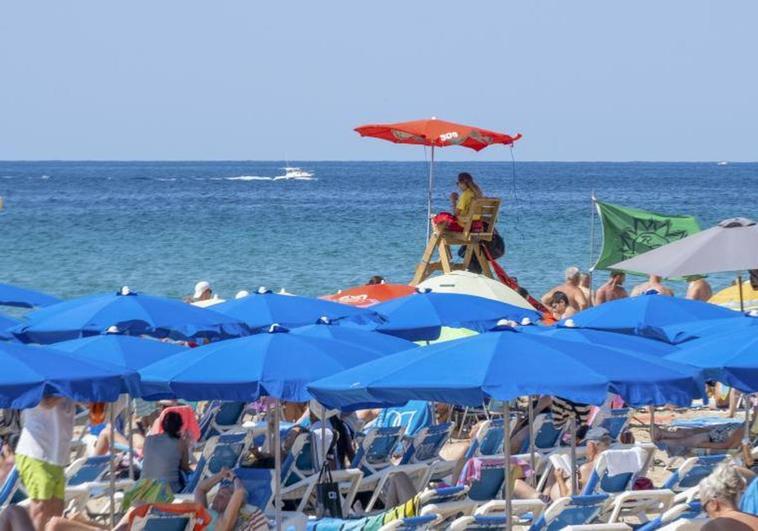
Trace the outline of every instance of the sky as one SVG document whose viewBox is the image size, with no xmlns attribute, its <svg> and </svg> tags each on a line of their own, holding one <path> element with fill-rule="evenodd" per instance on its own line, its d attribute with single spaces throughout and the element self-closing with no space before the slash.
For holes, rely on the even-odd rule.
<svg viewBox="0 0 758 531">
<path fill-rule="evenodd" d="M 267 2 L 248 0 L 132 0 L 128 2 L 38 0 L 0 3 L 0 160 L 424 160 L 423 148 L 361 138 L 351 129 L 365 123 L 400 121 L 434 116 L 523 136 L 514 151 L 518 160 L 649 161 L 758 161 L 758 71 L 756 67 L 758 4 L 752 0 L 561 0 L 395 1 L 369 2 L 352 0 Z M 507 160 L 511 154 L 499 146 L 479 153 L 451 147 L 438 155 L 443 160 Z"/>
</svg>

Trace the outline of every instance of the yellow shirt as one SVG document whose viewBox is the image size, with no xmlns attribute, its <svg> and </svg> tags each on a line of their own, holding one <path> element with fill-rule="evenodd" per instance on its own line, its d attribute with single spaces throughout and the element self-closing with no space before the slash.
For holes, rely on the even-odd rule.
<svg viewBox="0 0 758 531">
<path fill-rule="evenodd" d="M 470 189 L 466 189 L 465 191 L 461 193 L 458 200 L 456 204 L 456 214 L 464 216 L 467 214 L 469 208 L 471 203 L 474 198 L 474 193 Z"/>
</svg>

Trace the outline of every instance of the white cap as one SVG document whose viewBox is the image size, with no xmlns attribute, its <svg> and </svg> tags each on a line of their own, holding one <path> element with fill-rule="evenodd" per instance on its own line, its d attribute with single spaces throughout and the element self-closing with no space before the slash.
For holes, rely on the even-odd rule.
<svg viewBox="0 0 758 531">
<path fill-rule="evenodd" d="M 123 286 L 120 291 L 121 295 L 127 295 L 131 294 L 131 291 L 128 286 Z"/>
<path fill-rule="evenodd" d="M 337 409 L 327 409 L 321 404 L 313 399 L 309 401 L 309 409 L 312 414 L 319 419 L 325 419 L 325 420 L 338 415 L 341 412 Z"/>
<path fill-rule="evenodd" d="M 506 319 L 500 319 L 497 323 L 498 328 L 499 327 L 515 327 L 517 323 L 512 320 Z"/>
<path fill-rule="evenodd" d="M 264 286 L 262 286 L 258 288 L 257 293 L 260 294 L 264 294 L 271 293 L 271 290 L 270 290 Z"/>
<path fill-rule="evenodd" d="M 204 292 L 211 289 L 211 284 L 207 281 L 200 281 L 196 283 L 194 290 L 194 298 L 196 299 L 203 295 Z"/>
<path fill-rule="evenodd" d="M 520 324 L 523 326 L 527 326 L 532 324 L 532 320 L 528 317 L 524 317 L 523 319 L 522 317 Z"/>
<path fill-rule="evenodd" d="M 758 309 L 754 309 L 752 310 L 751 310 L 746 314 L 750 317 L 758 317 Z"/>
<path fill-rule="evenodd" d="M 112 325 L 106 329 L 106 334 L 119 334 L 120 332 L 119 328 L 115 325 Z"/>
<path fill-rule="evenodd" d="M 566 327 L 571 328 L 575 328 L 576 326 L 576 324 L 574 320 L 569 318 L 570 319 L 566 319 L 563 324 Z"/>
<path fill-rule="evenodd" d="M 250 295 L 249 291 L 245 290 L 241 290 L 235 295 L 235 299 L 240 299 L 246 297 Z"/>
</svg>

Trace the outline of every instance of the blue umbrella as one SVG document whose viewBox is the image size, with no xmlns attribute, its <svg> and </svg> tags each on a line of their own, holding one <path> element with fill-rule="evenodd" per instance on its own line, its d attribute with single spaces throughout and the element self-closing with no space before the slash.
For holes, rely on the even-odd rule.
<svg viewBox="0 0 758 531">
<path fill-rule="evenodd" d="M 537 326 L 526 326 L 518 328 L 524 332 L 541 334 L 558 339 L 580 342 L 605 347 L 658 356 L 663 356 L 678 351 L 675 346 L 659 341 L 643 337 L 585 328 L 574 328 L 563 326 L 553 326 L 549 327 Z"/>
<path fill-rule="evenodd" d="M 707 378 L 723 382 L 742 391 L 750 393 L 758 391 L 758 328 L 750 328 L 729 332 L 691 341 L 680 346 L 678 352 L 668 355 L 667 359 L 681 363 L 685 363 L 703 369 Z"/>
<path fill-rule="evenodd" d="M 461 294 L 424 292 L 394 299 L 371 307 L 387 321 L 376 326 L 375 330 L 413 341 L 438 339 L 442 326 L 457 328 L 467 328 L 481 332 L 492 328 L 500 319 L 506 319 L 520 321 L 525 318 L 535 321 L 541 317 L 538 312 L 493 300 L 475 296 Z"/>
<path fill-rule="evenodd" d="M 216 343 L 183 352 L 148 366 L 141 370 L 143 395 L 153 397 L 174 396 L 190 400 L 210 400 L 253 401 L 262 396 L 271 396 L 282 400 L 303 402 L 312 398 L 306 389 L 307 384 L 325 376 L 374 359 L 380 356 L 375 350 L 364 349 L 345 342 L 294 334 L 282 327 L 272 326 L 269 332 Z"/>
<path fill-rule="evenodd" d="M 259 331 L 274 324 L 289 328 L 312 324 L 322 317 L 335 321 L 347 318 L 355 318 L 359 319 L 377 315 L 373 310 L 367 310 L 319 299 L 290 295 L 274 294 L 270 290 L 260 289 L 259 291 L 241 298 L 228 301 L 214 306 L 213 310 L 243 322 L 253 330 Z"/>
<path fill-rule="evenodd" d="M 317 324 L 300 327 L 294 329 L 290 332 L 295 335 L 301 335 L 305 337 L 314 337 L 334 340 L 354 345 L 386 355 L 410 349 L 416 347 L 415 343 L 389 335 L 367 330 L 333 324 L 327 320 L 320 320 Z"/>
<path fill-rule="evenodd" d="M 663 339 L 672 344 L 678 345 L 691 340 L 723 334 L 727 332 L 737 331 L 758 326 L 758 316 L 754 316 L 738 314 L 743 316 L 736 318 L 733 317 L 700 321 L 691 321 L 663 327 L 661 331 Z"/>
<path fill-rule="evenodd" d="M 12 330 L 15 336 L 25 342 L 50 343 L 105 333 L 110 327 L 117 326 L 119 333 L 131 335 L 147 335 L 185 340 L 203 337 L 208 338 L 236 336 L 245 334 L 244 326 L 236 320 L 207 309 L 199 308 L 180 301 L 136 293 L 125 288 L 120 292 L 94 295 L 66 301 L 38 310 L 27 315 L 27 322 Z"/>
<path fill-rule="evenodd" d="M 12 339 L 13 335 L 7 330 L 19 325 L 21 321 L 6 315 L 0 313 L 0 339 Z"/>
<path fill-rule="evenodd" d="M 49 347 L 32 346 L 11 342 L 0 343 L 0 407 L 21 409 L 35 406 L 46 395 L 62 395 L 80 401 L 114 402 L 122 392 L 132 393 L 137 391 L 139 382 L 138 374 L 134 371 L 121 368 L 99 361 L 95 363 L 70 356 L 66 353 Z"/>
<path fill-rule="evenodd" d="M 708 303 L 655 294 L 648 294 L 639 296 L 612 301 L 581 311 L 570 318 L 577 327 L 590 328 L 659 339 L 664 338 L 661 328 L 665 326 L 688 321 L 738 317 L 736 313 L 731 310 Z"/>
<path fill-rule="evenodd" d="M 146 366 L 178 353 L 187 351 L 186 347 L 180 345 L 162 342 L 157 340 L 112 334 L 105 334 L 61 342 L 54 345 L 55 349 L 67 352 L 70 356 L 94 362 L 102 361 L 115 366 L 136 370 L 142 369 Z"/>
<path fill-rule="evenodd" d="M 698 377 L 698 372 L 660 358 L 611 349 L 573 341 L 564 341 L 540 334 L 526 333 L 507 328 L 488 333 L 390 355 L 316 382 L 308 388 L 318 400 L 332 407 L 352 408 L 399 403 L 412 399 L 471 405 L 481 404 L 488 398 L 507 400 L 526 395 L 545 394 L 563 397 L 576 402 L 600 404 L 605 400 L 608 391 L 617 393 L 632 405 L 674 403 L 688 405 L 693 398 L 702 395 L 702 382 Z"/>
<path fill-rule="evenodd" d="M 0 305 L 19 307 L 26 308 L 43 307 L 58 303 L 60 299 L 40 292 L 8 284 L 0 283 Z"/>
</svg>

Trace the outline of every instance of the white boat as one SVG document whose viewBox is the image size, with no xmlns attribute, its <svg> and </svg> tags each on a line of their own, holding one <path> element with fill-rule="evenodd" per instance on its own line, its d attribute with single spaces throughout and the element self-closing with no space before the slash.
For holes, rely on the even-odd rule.
<svg viewBox="0 0 758 531">
<path fill-rule="evenodd" d="M 721 161 L 716 164 L 719 166 L 724 166 L 728 165 L 728 162 L 726 161 Z"/>
<path fill-rule="evenodd" d="M 313 173 L 302 169 L 298 167 L 293 167 L 287 166 L 281 169 L 285 171 L 284 175 L 275 177 L 275 180 L 283 180 L 287 179 L 300 180 L 309 180 L 313 178 Z"/>
</svg>

